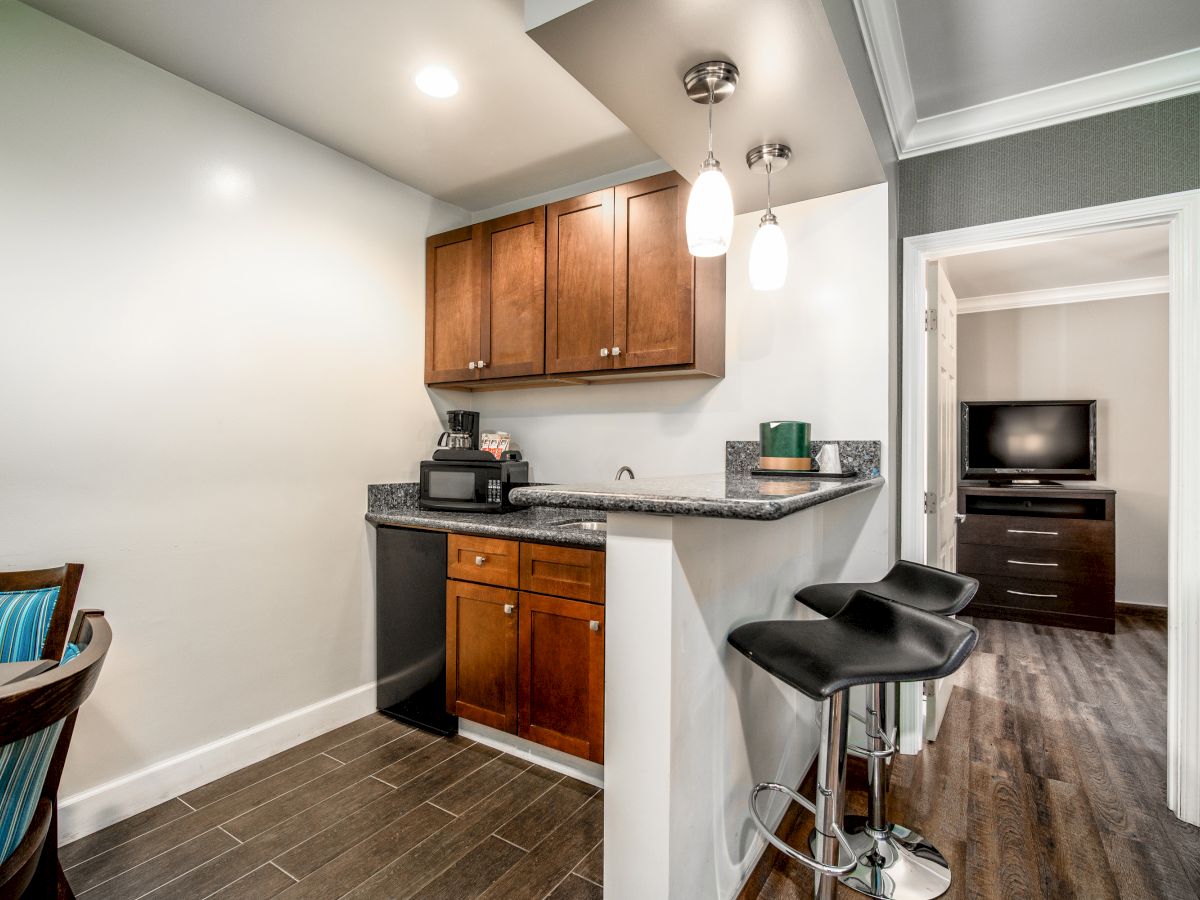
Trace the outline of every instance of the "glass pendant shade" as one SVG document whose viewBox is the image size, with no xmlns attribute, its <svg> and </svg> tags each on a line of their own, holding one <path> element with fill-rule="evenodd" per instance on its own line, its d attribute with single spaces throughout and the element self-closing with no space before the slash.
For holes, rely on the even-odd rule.
<svg viewBox="0 0 1200 900">
<path fill-rule="evenodd" d="M 686 232 L 688 248 L 691 254 L 698 257 L 712 257 L 726 254 L 731 242 L 734 220 L 734 212 L 731 191 L 723 173 L 714 159 L 703 164 L 701 173 L 692 187 L 686 211 Z"/>
<path fill-rule="evenodd" d="M 749 260 L 749 270 L 751 285 L 755 291 L 771 291 L 781 289 L 786 281 L 788 266 L 788 250 L 785 237 L 773 215 L 761 222 L 752 244 Z"/>
</svg>

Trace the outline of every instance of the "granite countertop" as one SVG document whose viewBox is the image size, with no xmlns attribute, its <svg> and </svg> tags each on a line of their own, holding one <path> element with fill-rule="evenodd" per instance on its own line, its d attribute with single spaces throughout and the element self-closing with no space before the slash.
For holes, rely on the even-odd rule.
<svg viewBox="0 0 1200 900">
<path fill-rule="evenodd" d="M 421 509 L 418 505 L 416 483 L 387 484 L 368 487 L 368 504 L 367 521 L 375 525 L 410 527 L 554 544 L 604 548 L 606 541 L 605 530 L 591 530 L 579 527 L 557 527 L 564 523 L 587 521 L 605 522 L 606 514 L 593 510 L 569 510 L 535 506 L 505 513 L 440 512 Z"/>
<path fill-rule="evenodd" d="M 842 480 L 771 476 L 759 477 L 728 472 L 698 475 L 639 478 L 632 480 L 521 487 L 512 491 L 511 498 L 514 503 L 577 510 L 598 510 L 703 517 L 758 520 L 775 520 L 835 499 L 881 486 L 885 480 L 878 475 L 860 474 Z"/>
</svg>

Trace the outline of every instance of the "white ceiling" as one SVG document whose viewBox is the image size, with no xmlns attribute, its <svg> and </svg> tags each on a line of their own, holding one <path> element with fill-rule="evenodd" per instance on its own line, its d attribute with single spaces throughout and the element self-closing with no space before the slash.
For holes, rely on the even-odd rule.
<svg viewBox="0 0 1200 900">
<path fill-rule="evenodd" d="M 898 149 L 903 156 L 949 147 L 1200 90 L 1200 2 L 1196 0 L 890 0 L 855 0 Z"/>
<path fill-rule="evenodd" d="M 944 261 L 948 278 L 960 301 L 965 299 L 1048 291 L 1063 288 L 1130 283 L 1129 290 L 1141 290 L 1131 283 L 1159 281 L 1168 275 L 1168 233 L 1166 224 L 1129 229 L 1108 231 L 1076 237 L 953 257 Z M 1110 291 L 1119 294 L 1120 288 L 1113 286 Z"/>
<path fill-rule="evenodd" d="M 253 111 L 338 150 L 427 193 L 469 210 L 479 210 L 656 160 L 654 153 L 525 34 L 523 0 L 395 0 L 153 0 L 26 0 L 31 5 Z M 449 66 L 462 87 L 458 96 L 442 101 L 425 96 L 413 86 L 414 72 L 432 62 Z"/>
<path fill-rule="evenodd" d="M 773 202 L 781 204 L 879 183 L 885 176 L 820 0 L 592 0 L 532 30 L 529 34 L 585 87 L 634 130 L 662 159 L 689 178 L 694 178 L 706 150 L 706 110 L 686 97 L 681 78 L 693 64 L 712 59 L 733 61 L 741 71 L 736 93 L 714 108 L 715 152 L 728 177 L 738 213 L 765 206 L 765 178 L 746 169 L 745 154 L 751 147 L 767 142 L 786 142 L 795 152 L 790 166 L 772 178 Z"/>
</svg>

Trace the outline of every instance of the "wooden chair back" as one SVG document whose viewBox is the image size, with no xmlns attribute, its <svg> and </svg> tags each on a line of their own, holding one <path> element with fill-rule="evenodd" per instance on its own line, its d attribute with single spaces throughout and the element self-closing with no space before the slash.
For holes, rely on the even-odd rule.
<svg viewBox="0 0 1200 900">
<path fill-rule="evenodd" d="M 63 654 L 84 566 L 78 563 L 71 563 L 55 568 L 24 571 L 0 572 L 0 592 L 35 590 L 58 587 L 59 591 L 46 638 L 43 644 L 41 659 L 60 660 Z"/>
<path fill-rule="evenodd" d="M 44 673 L 0 687 L 0 744 L 7 744 L 36 733 L 62 720 L 63 726 L 56 743 L 34 816 L 20 844 L 0 866 L 0 900 L 21 897 L 28 888 L 33 896 L 72 896 L 57 861 L 57 793 L 78 710 L 93 690 L 111 643 L 111 630 L 101 610 L 80 611 L 70 639 L 82 651 L 74 659 Z M 36 890 L 29 887 L 35 879 L 40 883 Z"/>
</svg>

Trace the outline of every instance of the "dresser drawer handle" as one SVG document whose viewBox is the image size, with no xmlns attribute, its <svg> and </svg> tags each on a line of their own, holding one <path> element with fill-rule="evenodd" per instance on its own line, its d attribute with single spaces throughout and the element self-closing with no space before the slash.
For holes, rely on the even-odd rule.
<svg viewBox="0 0 1200 900">
<path fill-rule="evenodd" d="M 487 557 L 483 555 L 476 555 L 474 561 L 476 566 L 483 566 L 486 561 Z"/>
<path fill-rule="evenodd" d="M 1006 561 L 1010 564 L 1027 566 L 1058 567 L 1059 563 L 1047 562 L 1035 562 L 1010 559 Z"/>
<path fill-rule="evenodd" d="M 503 608 L 505 615 L 511 615 L 514 611 L 515 608 L 513 604 L 504 604 Z"/>
<path fill-rule="evenodd" d="M 1057 599 L 1059 595 L 1055 594 L 1032 593 L 1008 589 L 1006 593 L 1019 596 L 1041 598 L 1050 598 Z"/>
<path fill-rule="evenodd" d="M 1049 531 L 1029 530 L 1008 528 L 1007 532 L 1011 534 L 1025 534 L 1051 536 L 1058 536 L 1058 531 Z"/>
</svg>

